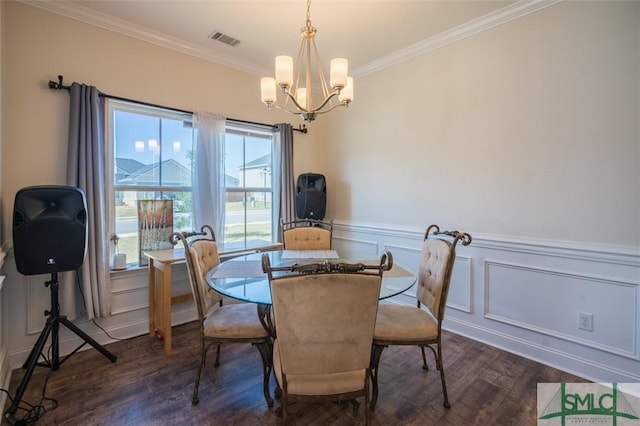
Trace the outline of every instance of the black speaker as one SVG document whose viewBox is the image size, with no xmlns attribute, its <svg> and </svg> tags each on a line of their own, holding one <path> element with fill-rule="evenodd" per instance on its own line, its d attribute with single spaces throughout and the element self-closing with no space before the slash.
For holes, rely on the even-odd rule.
<svg viewBox="0 0 640 426">
<path fill-rule="evenodd" d="M 298 218 L 303 219 L 313 219 L 320 220 L 324 219 L 326 208 L 326 180 L 324 175 L 313 173 L 300 174 L 297 180 L 296 213 Z"/>
<path fill-rule="evenodd" d="M 70 186 L 34 186 L 24 188 L 18 191 L 15 198 L 13 217 L 13 238 L 14 254 L 17 270 L 23 275 L 33 275 L 74 270 L 80 267 L 84 261 L 86 249 L 86 225 L 87 217 L 85 196 L 81 189 Z"/>
</svg>

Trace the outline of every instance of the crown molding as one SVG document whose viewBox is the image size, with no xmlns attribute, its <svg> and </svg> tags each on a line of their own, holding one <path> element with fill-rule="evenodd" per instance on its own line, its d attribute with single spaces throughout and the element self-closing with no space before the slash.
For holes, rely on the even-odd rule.
<svg viewBox="0 0 640 426">
<path fill-rule="evenodd" d="M 354 78 L 362 77 L 399 63 L 400 63 L 455 42 L 524 16 L 555 4 L 563 0 L 522 0 L 476 19 L 467 22 L 463 24 L 385 56 L 353 70 L 352 74 Z"/>
<path fill-rule="evenodd" d="M 266 75 L 271 71 L 263 69 L 259 69 L 253 64 L 239 60 L 228 55 L 206 49 L 191 43 L 187 43 L 177 38 L 153 31 L 139 25 L 104 14 L 65 0 L 48 1 L 30 0 L 18 0 L 19 2 L 92 25 L 166 48 L 193 56 L 211 62 L 252 74 L 261 75 Z"/>
<path fill-rule="evenodd" d="M 17 0 L 22 3 L 121 34 L 235 69 L 255 75 L 268 75 L 271 71 L 218 52 L 213 52 L 207 49 L 161 33 L 155 32 L 127 21 L 112 17 L 66 0 L 47 1 L 31 0 Z M 522 0 L 477 19 L 473 20 L 380 58 L 365 65 L 352 70 L 353 78 L 359 78 L 418 56 L 508 22 L 555 4 L 563 0 Z"/>
</svg>

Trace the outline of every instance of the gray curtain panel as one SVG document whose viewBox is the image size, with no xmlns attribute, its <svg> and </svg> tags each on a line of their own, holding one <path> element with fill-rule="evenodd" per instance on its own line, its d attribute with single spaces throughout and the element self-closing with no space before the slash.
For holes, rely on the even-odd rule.
<svg viewBox="0 0 640 426">
<path fill-rule="evenodd" d="M 70 88 L 70 112 L 67 165 L 67 184 L 82 189 L 85 193 L 87 205 L 87 252 L 85 260 L 79 271 L 79 280 L 84 300 L 84 306 L 88 319 L 109 316 L 111 309 L 111 292 L 109 276 L 109 258 L 106 207 L 105 170 L 106 166 L 105 151 L 105 108 L 104 101 L 96 87 L 73 83 Z"/>
<path fill-rule="evenodd" d="M 295 187 L 293 165 L 293 129 L 290 123 L 282 123 L 277 125 L 278 134 L 276 139 L 279 143 L 280 164 L 275 163 L 274 167 L 280 167 L 280 182 L 279 205 L 279 216 L 277 221 L 278 229 L 278 242 L 281 240 L 282 231 L 280 228 L 280 223 L 279 218 L 281 218 L 285 221 L 289 221 L 295 219 Z"/>
</svg>

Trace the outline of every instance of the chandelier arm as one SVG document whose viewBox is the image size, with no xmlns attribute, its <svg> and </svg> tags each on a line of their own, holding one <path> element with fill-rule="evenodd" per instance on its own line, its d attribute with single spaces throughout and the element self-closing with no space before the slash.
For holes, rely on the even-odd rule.
<svg viewBox="0 0 640 426">
<path fill-rule="evenodd" d="M 348 102 L 339 103 L 324 111 L 320 111 L 329 101 L 333 97 L 339 93 L 336 91 L 329 96 L 322 104 L 319 108 L 311 111 L 307 111 L 300 108 L 295 99 L 289 92 L 285 92 L 292 100 L 298 107 L 299 111 L 293 111 L 282 106 L 272 103 L 269 105 L 269 108 L 275 108 L 286 112 L 295 115 L 302 115 L 302 116 L 311 114 L 313 116 L 327 113 L 333 110 L 338 107 L 348 107 Z M 306 121 L 311 121 L 310 119 Z"/>
<path fill-rule="evenodd" d="M 289 113 L 293 115 L 298 115 L 302 112 L 298 111 L 292 111 L 282 106 L 276 104 L 272 104 L 268 107 L 271 108 L 275 108 L 285 112 Z"/>
<path fill-rule="evenodd" d="M 348 107 L 348 103 L 344 102 L 346 103 L 341 103 L 333 105 L 332 107 L 324 111 L 315 111 L 315 115 L 316 113 L 318 115 L 327 113 L 339 107 Z"/>
<path fill-rule="evenodd" d="M 321 105 L 316 108 L 315 108 L 311 111 L 317 113 L 329 103 L 333 97 L 337 96 L 340 92 L 340 90 L 335 90 L 335 91 L 325 98 Z M 336 105 L 334 106 L 339 106 L 340 104 Z"/>
<path fill-rule="evenodd" d="M 306 107 L 302 107 L 297 101 L 295 96 L 287 89 L 286 88 L 281 86 L 282 92 L 284 94 L 292 101 L 297 108 L 298 108 L 299 112 L 311 112 L 306 109 Z"/>
</svg>

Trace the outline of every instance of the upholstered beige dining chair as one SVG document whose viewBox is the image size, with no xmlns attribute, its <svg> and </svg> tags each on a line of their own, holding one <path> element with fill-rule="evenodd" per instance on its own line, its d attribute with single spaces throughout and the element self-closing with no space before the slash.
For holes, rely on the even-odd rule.
<svg viewBox="0 0 640 426">
<path fill-rule="evenodd" d="M 301 219 L 285 222 L 282 218 L 280 222 L 282 235 L 282 241 L 286 250 L 327 250 L 331 249 L 333 225 L 333 220 L 329 221 L 330 222 L 311 219 Z"/>
<path fill-rule="evenodd" d="M 374 410 L 378 395 L 378 374 L 380 358 L 384 348 L 393 345 L 414 345 L 420 347 L 422 353 L 423 369 L 428 370 L 425 353 L 425 346 L 434 354 L 436 367 L 440 372 L 445 408 L 450 408 L 447 392 L 442 357 L 442 325 L 448 293 L 456 255 L 455 249 L 458 242 L 465 246 L 469 245 L 473 239 L 468 233 L 456 231 L 441 231 L 437 225 L 430 225 L 426 231 L 422 248 L 417 281 L 417 307 L 397 304 L 381 303 L 378 310 L 374 335 L 373 366 L 373 384 L 372 407 Z"/>
<path fill-rule="evenodd" d="M 268 274 L 272 301 L 272 321 L 275 338 L 273 345 L 273 366 L 281 399 L 279 411 L 286 422 L 289 403 L 295 400 L 315 400 L 352 401 L 355 409 L 359 408 L 355 398 L 364 397 L 366 425 L 370 423 L 370 365 L 373 333 L 383 270 L 389 270 L 393 263 L 391 253 L 385 252 L 382 256 L 379 264 L 371 265 L 327 262 L 283 267 L 271 267 L 268 256 L 264 254 L 262 260 L 263 270 Z"/>
<path fill-rule="evenodd" d="M 200 379 L 205 362 L 207 350 L 211 345 L 215 345 L 217 349 L 214 367 L 219 365 L 221 345 L 228 343 L 249 343 L 257 347 L 261 355 L 263 367 L 263 387 L 265 399 L 270 407 L 274 404 L 268 388 L 271 371 L 271 340 L 266 325 L 259 318 L 257 305 L 248 303 L 231 303 L 223 306 L 223 297 L 208 286 L 205 278 L 208 271 L 220 263 L 217 245 L 214 233 L 210 226 L 204 225 L 199 232 L 189 232 L 173 233 L 170 240 L 174 246 L 181 241 L 185 249 L 185 257 L 190 285 L 198 316 L 200 339 L 200 360 L 197 370 L 192 400 L 192 404 L 197 404 Z"/>
</svg>

